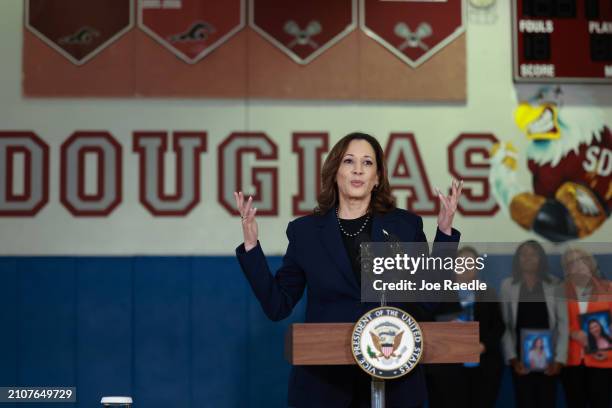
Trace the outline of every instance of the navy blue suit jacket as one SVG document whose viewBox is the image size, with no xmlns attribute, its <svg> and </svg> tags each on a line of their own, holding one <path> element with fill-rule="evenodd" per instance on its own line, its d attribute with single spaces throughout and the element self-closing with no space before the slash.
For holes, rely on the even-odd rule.
<svg viewBox="0 0 612 408">
<path fill-rule="evenodd" d="M 244 243 L 236 248 L 236 254 L 241 267 L 265 313 L 272 320 L 277 321 L 288 317 L 308 286 L 305 322 L 354 322 L 365 313 L 380 305 L 373 303 L 361 303 L 361 289 L 352 268 L 342 240 L 334 208 L 323 215 L 309 215 L 298 218 L 289 223 L 286 231 L 289 243 L 280 268 L 274 276 L 270 271 L 260 244 L 245 253 Z M 289 406 L 302 407 L 345 407 L 350 404 L 358 368 L 354 366 L 294 366 L 291 372 L 289 386 Z M 372 242 L 385 242 L 383 229 L 403 242 L 422 242 L 426 241 L 421 217 L 402 209 L 397 208 L 386 214 L 374 216 L 372 222 Z M 418 405 L 426 400 L 426 390 L 423 371 L 418 367 L 410 373 L 398 379 L 387 381 L 386 395 L 388 407 Z M 400 303 L 391 305 L 402 308 L 419 320 L 432 320 L 434 310 L 428 310 L 430 305 Z M 460 234 L 454 228 L 450 236 L 437 230 L 435 242 L 458 242 Z"/>
</svg>

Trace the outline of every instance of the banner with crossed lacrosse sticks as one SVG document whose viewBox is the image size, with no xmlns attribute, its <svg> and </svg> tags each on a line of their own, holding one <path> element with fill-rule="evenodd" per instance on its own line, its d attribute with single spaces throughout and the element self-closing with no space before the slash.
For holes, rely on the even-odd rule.
<svg viewBox="0 0 612 408">
<path fill-rule="evenodd" d="M 462 0 L 450 0 L 442 2 L 434 0 L 412 1 L 396 1 L 360 0 L 359 8 L 360 27 L 365 33 L 390 51 L 407 64 L 414 68 L 422 64 L 455 39 L 465 31 L 464 6 Z"/>
<path fill-rule="evenodd" d="M 261 35 L 268 41 L 299 64 L 307 64 L 338 42 L 357 27 L 357 0 L 335 0 L 331 2 L 327 0 L 312 0 L 307 2 L 292 0 L 249 0 L 249 26 Z"/>
</svg>

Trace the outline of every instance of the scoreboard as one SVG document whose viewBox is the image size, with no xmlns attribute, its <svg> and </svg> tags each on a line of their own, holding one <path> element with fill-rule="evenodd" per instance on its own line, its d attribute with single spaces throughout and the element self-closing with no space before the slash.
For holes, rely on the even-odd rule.
<svg viewBox="0 0 612 408">
<path fill-rule="evenodd" d="M 513 63 L 514 81 L 519 82 L 575 82 L 612 83 L 612 0 L 512 0 L 513 22 Z"/>
</svg>

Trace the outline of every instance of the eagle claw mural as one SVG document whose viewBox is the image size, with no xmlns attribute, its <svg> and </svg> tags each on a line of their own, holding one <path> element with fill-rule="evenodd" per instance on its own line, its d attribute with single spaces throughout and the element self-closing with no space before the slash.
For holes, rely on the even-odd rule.
<svg viewBox="0 0 612 408">
<path fill-rule="evenodd" d="M 562 101 L 563 93 L 559 87 L 538 88 L 537 93 L 525 102 L 521 102 L 515 112 L 515 122 L 529 142 L 526 152 L 528 168 L 532 177 L 531 191 L 518 181 L 519 159 L 518 149 L 510 142 L 496 143 L 491 151 L 489 181 L 494 195 L 499 205 L 519 226 L 536 233 L 553 242 L 560 242 L 587 237 L 598 229 L 609 217 L 612 194 L 612 134 L 591 105 L 564 107 Z"/>
</svg>

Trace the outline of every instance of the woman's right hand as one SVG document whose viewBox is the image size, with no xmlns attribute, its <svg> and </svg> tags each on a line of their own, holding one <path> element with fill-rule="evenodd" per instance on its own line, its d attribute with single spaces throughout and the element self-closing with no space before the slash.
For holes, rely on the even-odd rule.
<svg viewBox="0 0 612 408">
<path fill-rule="evenodd" d="M 587 333 L 581 330 L 575 330 L 577 331 L 573 331 L 570 333 L 570 337 L 574 340 L 578 342 L 583 346 L 587 345 Z"/>
<path fill-rule="evenodd" d="M 522 362 L 515 358 L 514 358 L 510 360 L 510 363 L 515 373 L 520 376 L 528 374 L 529 372 Z"/>
<path fill-rule="evenodd" d="M 256 246 L 257 246 L 258 234 L 258 227 L 255 218 L 257 208 L 252 208 L 252 196 L 245 202 L 244 196 L 242 192 L 234 192 L 234 196 L 236 200 L 238 210 L 241 216 L 242 227 L 243 231 L 245 252 L 248 251 Z"/>
</svg>

